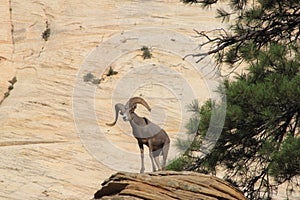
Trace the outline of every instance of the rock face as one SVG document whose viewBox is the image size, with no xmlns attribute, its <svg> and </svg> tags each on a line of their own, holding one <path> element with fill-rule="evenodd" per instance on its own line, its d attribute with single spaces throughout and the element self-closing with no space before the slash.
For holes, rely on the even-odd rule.
<svg viewBox="0 0 300 200">
<path fill-rule="evenodd" d="M 163 49 L 153 48 L 153 58 L 144 60 L 139 54 L 141 46 L 134 51 L 126 51 L 118 49 L 121 55 L 108 60 L 106 64 L 102 66 L 95 62 L 96 70 L 80 72 L 86 59 L 97 47 L 130 30 L 139 30 L 145 28 L 165 29 L 184 35 L 197 43 L 194 30 L 205 31 L 226 27 L 215 16 L 215 9 L 223 6 L 205 10 L 196 5 L 186 5 L 178 0 L 74 0 L 54 1 L 40 0 L 2 0 L 0 7 L 0 78 L 0 199 L 37 199 L 41 200 L 58 199 L 90 199 L 97 187 L 98 181 L 117 171 L 109 164 L 105 164 L 104 160 L 112 161 L 113 165 L 120 166 L 125 171 L 139 171 L 140 163 L 138 145 L 130 133 L 130 126 L 124 122 L 120 122 L 111 129 L 104 125 L 113 119 L 112 99 L 121 91 L 122 79 L 126 77 L 133 83 L 138 71 L 141 80 L 156 80 L 158 75 L 166 80 L 166 85 L 173 86 L 180 96 L 181 85 L 174 82 L 180 77 L 191 85 L 201 102 L 211 97 L 202 78 L 197 76 L 191 65 L 175 54 L 172 46 L 165 45 Z M 143 95 L 153 107 L 152 118 L 164 121 L 164 127 L 171 137 L 177 132 L 179 124 L 185 125 L 180 119 L 181 111 L 179 102 L 170 89 L 157 84 L 152 84 L 137 88 L 134 93 L 127 95 Z M 117 75 L 107 78 L 98 85 L 84 83 L 83 88 L 95 91 L 94 111 L 81 114 L 84 125 L 79 125 L 74 119 L 74 89 L 76 80 L 82 80 L 84 75 L 90 72 L 101 79 L 99 68 L 104 67 L 108 70 L 109 66 L 118 71 Z M 129 165 L 118 165 L 118 157 L 122 153 L 134 152 L 133 159 L 126 157 Z M 95 124 L 102 127 L 102 134 L 96 134 L 94 127 L 90 128 L 91 118 L 96 116 L 98 120 Z M 134 41 L 136 37 L 121 39 L 116 48 Z M 82 102 L 77 109 L 86 109 L 87 105 L 84 93 L 81 97 Z M 96 141 L 100 141 L 107 138 L 107 148 L 97 145 Z M 118 153 L 102 151 L 114 146 Z M 112 56 L 109 52 L 104 52 L 103 59 Z M 78 130 L 85 126 L 89 129 L 85 133 Z M 167 73 L 166 68 L 173 71 L 173 78 Z M 174 44 L 182 40 L 171 38 Z M 88 141 L 83 142 L 86 135 L 90 136 Z M 186 99 L 189 104 L 194 99 Z M 123 99 L 119 101 L 123 103 L 128 99 Z M 186 110 L 184 104 L 181 110 Z M 148 156 L 144 156 L 147 163 Z M 143 112 L 139 109 L 138 114 Z"/>
<path fill-rule="evenodd" d="M 205 11 L 198 7 L 185 5 L 178 0 L 170 0 L 166 1 L 156 0 L 151 1 L 137 0 L 112 1 L 106 0 L 74 0 L 56 1 L 34 0 L 25 1 L 19 0 L 3 0 L 0 5 L 0 46 L 0 103 L 0 199 L 79 199 L 90 199 L 93 193 L 97 188 L 97 183 L 116 171 L 109 165 L 104 165 L 101 161 L 107 158 L 115 158 L 111 154 L 100 156 L 99 160 L 85 148 L 74 122 L 73 93 L 76 78 L 83 79 L 83 75 L 77 74 L 86 58 L 95 48 L 115 35 L 134 29 L 140 29 L 144 27 L 155 27 L 172 30 L 191 37 L 195 35 L 193 29 L 206 30 L 223 27 L 218 19 L 214 18 L 214 10 Z M 128 68 L 135 69 L 137 65 L 154 64 L 169 66 L 182 71 L 189 76 L 191 70 L 185 70 L 185 66 L 177 65 L 180 58 L 163 52 L 155 51 L 152 59 L 144 60 L 138 55 L 135 60 L 130 57 L 134 52 L 124 52 L 121 57 L 114 58 L 112 65 L 119 73 L 103 82 L 96 89 L 96 112 L 101 126 L 108 132 L 105 136 L 110 137 L 108 144 L 124 151 L 131 151 L 138 152 L 136 141 L 131 135 L 127 135 L 115 126 L 112 130 L 102 125 L 113 120 L 113 110 L 110 104 L 112 99 L 111 94 L 115 83 L 126 74 Z M 161 95 L 160 91 L 155 94 L 150 87 L 144 97 L 154 96 L 157 102 L 166 104 L 165 98 L 172 95 L 166 88 L 163 92 L 169 95 Z M 167 122 L 174 120 L 178 114 L 178 109 L 168 109 L 166 113 L 167 129 L 171 130 L 176 121 L 172 124 Z M 134 156 L 134 162 L 139 169 L 139 155 Z M 96 70 L 91 72 L 101 79 L 101 74 Z M 94 85 L 86 84 L 85 88 L 94 89 Z M 9 82 L 16 77 L 17 82 L 13 85 Z M 207 98 L 206 92 L 201 91 L 203 98 Z M 99 139 L 91 140 L 91 146 L 95 146 L 92 142 Z M 96 151 L 95 156 L 102 152 Z M 150 105 L 156 105 L 153 100 Z M 102 107 L 107 107 L 104 113 Z M 91 128 L 90 133 L 96 132 Z M 171 102 L 170 105 L 179 105 Z M 124 123 L 128 130 L 129 125 Z M 87 105 L 82 104 L 82 109 Z M 161 110 L 166 110 L 164 105 Z M 125 166 L 121 170 L 127 170 Z"/>
<path fill-rule="evenodd" d="M 182 199 L 186 200 L 191 199 L 220 200 L 246 200 L 242 193 L 228 183 L 220 179 L 215 177 L 192 172 L 179 172 L 168 171 L 164 172 L 160 172 L 144 174 L 128 173 L 119 172 L 113 175 L 107 180 L 102 183 L 102 188 L 94 194 L 94 198 L 97 199 L 150 199 L 156 200 L 177 199 Z"/>
</svg>

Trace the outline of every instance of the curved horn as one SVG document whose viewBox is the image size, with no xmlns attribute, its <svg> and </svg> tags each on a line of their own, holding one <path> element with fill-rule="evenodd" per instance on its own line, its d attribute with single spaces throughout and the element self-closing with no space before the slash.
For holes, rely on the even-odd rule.
<svg viewBox="0 0 300 200">
<path fill-rule="evenodd" d="M 116 124 L 118 117 L 119 112 L 120 110 L 123 114 L 125 111 L 125 106 L 123 104 L 119 103 L 115 105 L 115 121 L 112 123 L 106 123 L 106 125 L 110 126 L 114 126 Z"/>
<path fill-rule="evenodd" d="M 151 112 L 151 109 L 147 102 L 142 98 L 140 97 L 133 97 L 131 98 L 130 98 L 128 102 L 127 102 L 125 107 L 127 107 L 127 106 L 131 108 L 135 106 L 137 104 L 141 104 L 147 108 L 149 112 L 150 110 Z"/>
</svg>

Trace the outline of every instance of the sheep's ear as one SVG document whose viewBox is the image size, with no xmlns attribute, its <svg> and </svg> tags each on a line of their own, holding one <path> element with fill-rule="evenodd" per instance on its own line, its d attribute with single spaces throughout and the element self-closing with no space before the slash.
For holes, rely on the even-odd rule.
<svg viewBox="0 0 300 200">
<path fill-rule="evenodd" d="M 134 111 L 137 107 L 137 105 L 135 104 L 131 105 L 130 105 L 129 109 L 130 111 Z"/>
</svg>

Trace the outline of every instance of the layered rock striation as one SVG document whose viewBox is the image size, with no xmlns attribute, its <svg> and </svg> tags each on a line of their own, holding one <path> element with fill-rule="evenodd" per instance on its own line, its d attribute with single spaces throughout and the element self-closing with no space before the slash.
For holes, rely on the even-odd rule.
<svg viewBox="0 0 300 200">
<path fill-rule="evenodd" d="M 160 200 L 175 199 L 192 200 L 196 199 L 211 200 L 246 200 L 242 193 L 228 183 L 216 177 L 192 172 L 180 172 L 167 171 L 163 172 L 159 172 L 142 174 L 119 172 L 113 175 L 107 180 L 102 183 L 102 188 L 94 194 L 94 199 L 137 199 Z"/>
</svg>

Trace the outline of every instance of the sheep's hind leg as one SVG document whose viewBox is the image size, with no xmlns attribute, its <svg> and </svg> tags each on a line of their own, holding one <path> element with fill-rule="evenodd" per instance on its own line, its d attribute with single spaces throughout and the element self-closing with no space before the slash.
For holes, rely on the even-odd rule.
<svg viewBox="0 0 300 200">
<path fill-rule="evenodd" d="M 155 164 L 154 163 L 153 150 L 152 141 L 150 140 L 148 140 L 149 148 L 149 155 L 151 160 L 153 172 L 157 171 L 156 170 Z"/>
<path fill-rule="evenodd" d="M 154 159 L 152 151 L 149 150 L 149 155 L 151 160 L 153 172 L 157 171 L 156 170 L 155 164 L 154 163 Z"/>
<path fill-rule="evenodd" d="M 162 170 L 165 170 L 166 166 L 166 162 L 168 154 L 170 143 L 165 143 L 162 150 L 163 160 L 162 166 Z"/>
<path fill-rule="evenodd" d="M 158 171 L 162 171 L 162 168 L 160 164 L 159 157 L 160 154 L 162 149 L 161 149 L 154 151 L 153 154 L 156 165 L 158 167 Z"/>
</svg>

